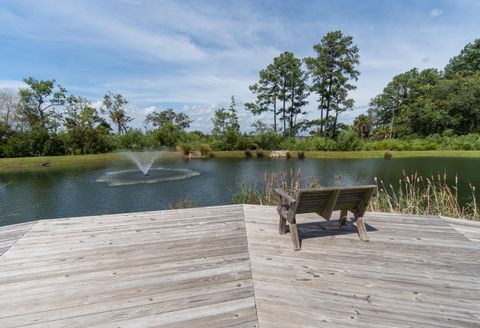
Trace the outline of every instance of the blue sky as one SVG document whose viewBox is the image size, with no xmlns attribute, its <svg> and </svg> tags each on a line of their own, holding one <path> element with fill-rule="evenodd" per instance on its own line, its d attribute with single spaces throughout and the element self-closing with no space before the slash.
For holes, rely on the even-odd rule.
<svg viewBox="0 0 480 328">
<path fill-rule="evenodd" d="M 371 98 L 378 94 L 393 76 L 414 67 L 423 68 L 430 67 L 441 68 L 469 42 L 480 37 L 480 0 L 357 1 L 352 0 L 306 1 L 146 1 L 134 0 L 112 1 L 43 1 L 1 0 L 0 5 L 0 88 L 17 88 L 22 86 L 22 77 L 32 76 L 38 79 L 55 79 L 72 93 L 84 96 L 97 103 L 107 90 L 122 93 L 130 102 L 127 110 L 135 118 L 134 125 L 141 127 L 145 114 L 153 110 L 169 107 L 186 112 L 193 120 L 192 129 L 210 130 L 213 111 L 219 106 L 227 105 L 231 95 L 235 95 L 241 107 L 244 102 L 254 100 L 247 87 L 257 80 L 258 71 L 270 63 L 274 57 L 287 50 L 299 57 L 313 56 L 312 47 L 329 31 L 339 29 L 353 37 L 360 50 L 360 77 L 357 90 L 352 95 L 356 102 L 356 110 L 343 115 L 342 120 L 348 122 L 363 111 Z M 240 108 L 240 121 L 244 130 L 251 124 L 252 118 Z M 318 116 L 314 97 L 307 107 L 310 117 Z"/>
</svg>

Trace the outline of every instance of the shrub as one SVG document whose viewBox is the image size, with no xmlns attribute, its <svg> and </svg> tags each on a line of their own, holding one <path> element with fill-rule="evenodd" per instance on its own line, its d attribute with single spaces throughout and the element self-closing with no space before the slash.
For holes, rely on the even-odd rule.
<svg viewBox="0 0 480 328">
<path fill-rule="evenodd" d="M 361 141 L 359 137 L 357 132 L 353 129 L 349 129 L 342 131 L 339 135 L 337 140 L 337 144 L 338 150 L 347 151 L 357 150 L 361 149 L 362 142 Z"/>
<path fill-rule="evenodd" d="M 128 132 L 122 135 L 115 135 L 116 145 L 117 149 L 140 150 L 142 150 L 148 146 L 147 140 L 145 136 L 141 130 L 135 129 L 130 129 Z"/>
<path fill-rule="evenodd" d="M 258 146 L 254 141 L 252 137 L 246 135 L 242 135 L 238 137 L 235 147 L 235 149 L 240 150 L 247 150 L 254 149 L 258 148 Z"/>
<path fill-rule="evenodd" d="M 209 144 L 200 144 L 198 148 L 202 156 L 204 156 L 210 154 L 212 150 Z"/>
<path fill-rule="evenodd" d="M 255 143 L 257 144 L 258 148 L 270 150 L 279 149 L 280 143 L 281 143 L 283 138 L 280 134 L 273 132 L 268 132 L 256 136 L 255 139 Z"/>
<path fill-rule="evenodd" d="M 295 139 L 291 137 L 287 137 L 279 144 L 277 149 L 294 150 L 296 146 L 297 142 L 296 139 Z"/>
<path fill-rule="evenodd" d="M 186 143 L 181 143 L 178 147 L 183 153 L 185 155 L 189 155 L 190 151 L 191 153 L 192 147 L 192 146 Z"/>
</svg>

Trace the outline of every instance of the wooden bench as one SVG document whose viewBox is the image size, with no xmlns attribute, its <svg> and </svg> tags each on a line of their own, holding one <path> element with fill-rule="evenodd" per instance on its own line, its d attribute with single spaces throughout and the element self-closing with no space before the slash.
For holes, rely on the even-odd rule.
<svg viewBox="0 0 480 328">
<path fill-rule="evenodd" d="M 307 213 L 316 213 L 329 221 L 333 211 L 340 210 L 339 226 L 343 227 L 346 223 L 348 211 L 353 212 L 358 234 L 361 240 L 368 241 L 365 225 L 362 219 L 368 205 L 369 200 L 376 189 L 376 185 L 368 185 L 364 186 L 342 187 L 336 187 L 312 189 L 300 189 L 293 197 L 289 195 L 282 189 L 276 189 L 275 191 L 279 197 L 279 202 L 277 208 L 278 213 L 280 217 L 279 222 L 279 234 L 286 234 L 286 222 L 288 220 L 293 244 L 295 250 L 301 250 L 300 241 L 298 233 L 296 218 L 296 214 Z"/>
</svg>

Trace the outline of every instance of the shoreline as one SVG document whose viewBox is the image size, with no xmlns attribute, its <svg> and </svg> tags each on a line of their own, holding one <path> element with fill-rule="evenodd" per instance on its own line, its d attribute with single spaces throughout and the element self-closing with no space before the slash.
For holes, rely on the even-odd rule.
<svg viewBox="0 0 480 328">
<path fill-rule="evenodd" d="M 118 151 L 110 153 L 87 155 L 74 155 L 52 156 L 32 157 L 10 158 L 0 158 L 0 173 L 5 172 L 11 172 L 28 170 L 61 168 L 74 167 L 86 167 L 106 165 L 113 162 L 118 163 L 127 163 L 130 161 Z M 384 158 L 385 151 L 304 151 L 305 159 L 377 159 Z M 391 151 L 393 158 L 434 157 L 480 157 L 480 151 L 446 150 L 436 150 L 434 151 Z M 213 158 L 234 159 L 247 158 L 244 151 L 213 151 Z M 183 158 L 183 154 L 180 152 L 165 152 L 165 158 Z M 290 151 L 292 159 L 298 159 L 298 151 Z M 256 159 L 256 151 L 251 151 L 252 157 L 247 159 Z M 264 151 L 264 159 L 268 159 L 270 151 Z"/>
</svg>

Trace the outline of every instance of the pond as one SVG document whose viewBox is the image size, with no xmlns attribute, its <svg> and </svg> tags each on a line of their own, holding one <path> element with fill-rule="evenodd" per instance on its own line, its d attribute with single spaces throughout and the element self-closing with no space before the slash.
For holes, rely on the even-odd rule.
<svg viewBox="0 0 480 328">
<path fill-rule="evenodd" d="M 377 159 L 229 159 L 213 158 L 205 160 L 161 159 L 155 162 L 148 176 L 144 175 L 132 165 L 118 163 L 107 166 L 91 168 L 83 167 L 60 169 L 47 168 L 33 171 L 0 173 L 0 226 L 40 219 L 168 209 L 174 204 L 186 198 L 191 200 L 193 206 L 206 206 L 232 203 L 232 196 L 239 191 L 242 182 L 262 184 L 264 173 L 300 168 L 303 177 L 315 175 L 323 186 L 335 186 L 336 176 L 340 176 L 343 185 L 372 183 L 374 177 L 380 177 L 386 182 L 396 184 L 404 169 L 408 174 L 416 172 L 427 175 L 447 172 L 451 179 L 458 173 L 460 180 L 460 189 L 465 193 L 468 189 L 468 182 L 480 187 L 480 158 L 397 158 L 389 160 Z"/>
</svg>

